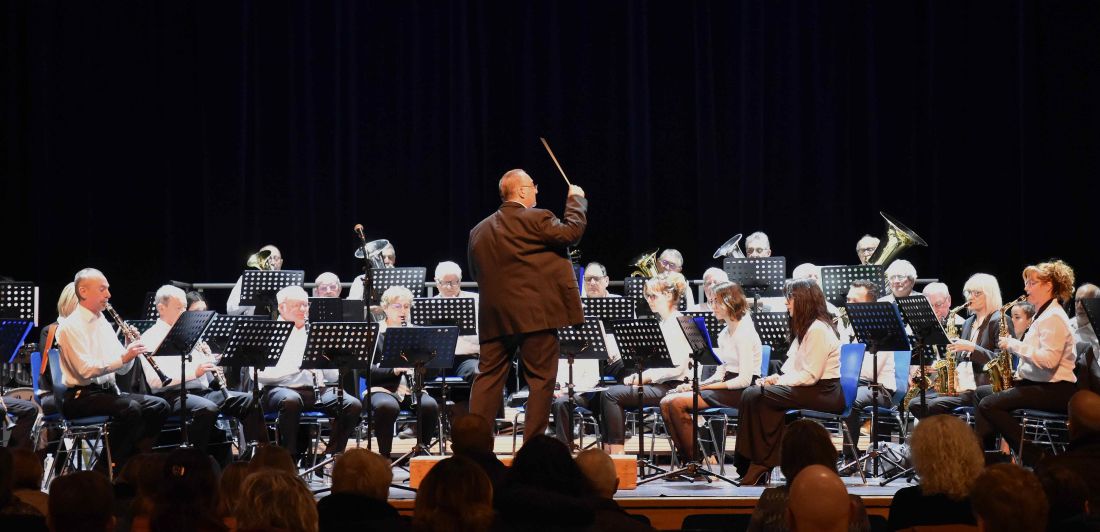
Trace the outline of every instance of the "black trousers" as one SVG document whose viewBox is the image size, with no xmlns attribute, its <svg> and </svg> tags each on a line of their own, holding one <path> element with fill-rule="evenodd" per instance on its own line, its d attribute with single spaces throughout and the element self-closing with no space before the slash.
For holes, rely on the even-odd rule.
<svg viewBox="0 0 1100 532">
<path fill-rule="evenodd" d="M 246 443 L 253 442 L 266 443 L 268 439 L 260 408 L 252 409 L 253 398 L 251 393 L 220 390 L 213 390 L 208 389 L 189 389 L 186 404 L 190 418 L 188 433 L 190 443 L 203 452 L 207 451 L 211 434 L 215 426 L 219 412 L 237 419 L 244 429 Z M 181 414 L 181 395 L 177 389 L 170 389 L 157 394 L 171 404 L 172 413 Z"/>
<path fill-rule="evenodd" d="M 524 440 L 544 433 L 549 424 L 549 416 L 558 367 L 559 345 L 556 330 L 549 329 L 524 334 L 504 336 L 481 344 L 478 373 L 473 383 L 470 400 L 470 412 L 479 415 L 492 423 L 502 406 L 504 386 L 511 366 L 512 355 L 518 349 L 523 362 L 522 367 L 529 389 L 525 419 Z"/>
<path fill-rule="evenodd" d="M 976 394 L 974 390 L 960 392 L 955 396 L 939 396 L 935 391 L 926 391 L 927 406 L 922 406 L 919 393 L 909 402 L 909 410 L 915 418 L 921 419 L 935 415 L 939 415 L 943 414 L 952 415 L 954 410 L 959 407 L 971 406 L 976 407 L 978 402 Z"/>
<path fill-rule="evenodd" d="M 318 401 L 312 388 L 291 388 L 277 387 L 264 388 L 261 400 L 264 412 L 278 414 L 279 443 L 293 455 L 298 454 L 298 430 L 302 411 L 309 409 L 316 409 L 329 415 L 331 423 L 330 438 L 326 452 L 332 454 L 343 452 L 351 433 L 358 424 L 362 408 L 362 403 L 351 394 L 344 394 L 342 404 L 335 388 L 324 388 Z"/>
<path fill-rule="evenodd" d="M 740 474 L 744 475 L 751 463 L 770 468 L 779 465 L 780 444 L 785 428 L 785 412 L 791 409 L 808 409 L 839 414 L 843 413 L 845 402 L 839 379 L 820 380 L 811 386 L 751 386 L 742 392 L 738 433 L 736 441 L 735 464 Z"/>
<path fill-rule="evenodd" d="M 979 387 L 977 392 L 979 396 L 984 396 L 978 405 L 976 418 L 976 428 L 985 448 L 991 450 L 995 448 L 995 437 L 1000 434 L 1014 451 L 1020 452 L 1020 443 L 1022 435 L 1022 427 L 1012 413 L 1016 409 L 1033 409 L 1066 414 L 1070 397 L 1077 391 L 1075 383 L 1065 382 L 1043 383 L 1024 380 L 1018 381 L 1014 387 L 1000 392 L 986 395 L 992 388 L 988 386 Z"/>
<path fill-rule="evenodd" d="M 38 408 L 33 402 L 11 398 L 3 398 L 3 404 L 6 408 L 8 414 L 14 418 L 15 423 L 8 442 L 8 448 L 20 448 L 33 449 L 34 444 L 31 440 L 31 435 L 38 413 Z"/>
<path fill-rule="evenodd" d="M 96 386 L 70 388 L 66 392 L 62 407 L 63 414 L 69 419 L 94 416 L 111 416 L 111 423 L 108 440 L 114 462 L 120 466 L 132 456 L 139 445 L 145 450 L 151 450 L 152 443 L 160 431 L 170 411 L 168 403 L 160 397 L 135 394 L 119 393 Z M 105 456 L 101 455 L 97 467 L 105 471 L 108 465 Z"/>
<path fill-rule="evenodd" d="M 395 422 L 400 412 L 402 403 L 393 395 L 385 392 L 373 392 L 370 397 L 371 406 L 373 410 L 373 430 L 378 442 L 379 454 L 389 459 L 392 450 L 392 441 L 394 436 Z M 425 391 L 422 390 L 419 403 L 416 409 L 418 440 L 422 445 L 427 445 L 436 434 L 439 421 L 439 403 Z M 406 397 L 403 403 L 411 407 L 411 399 Z"/>
<path fill-rule="evenodd" d="M 608 444 L 625 444 L 625 422 L 624 407 L 632 407 L 657 406 L 665 395 L 680 382 L 649 384 L 642 386 L 642 404 L 638 405 L 638 386 L 622 385 L 612 386 L 601 394 L 601 415 L 603 422 L 604 442 Z"/>
<path fill-rule="evenodd" d="M 574 438 L 572 418 L 574 413 L 570 411 L 568 395 L 555 398 L 552 404 L 552 410 L 555 422 L 555 436 L 563 442 L 569 445 Z M 592 410 L 595 417 L 600 418 L 600 409 L 595 407 L 601 404 L 602 392 L 593 392 L 585 393 L 577 392 L 575 396 L 576 406 Z"/>
</svg>

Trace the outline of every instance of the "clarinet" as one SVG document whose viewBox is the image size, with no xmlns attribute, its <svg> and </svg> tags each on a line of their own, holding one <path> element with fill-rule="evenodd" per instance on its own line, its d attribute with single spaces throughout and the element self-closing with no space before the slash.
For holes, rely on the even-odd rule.
<svg viewBox="0 0 1100 532">
<path fill-rule="evenodd" d="M 211 388 L 215 390 L 228 390 L 228 384 L 223 369 L 219 366 L 216 363 L 212 371 L 213 382 L 211 384 Z M 211 355 L 212 353 L 207 343 L 201 341 L 196 345 L 196 349 L 206 355 Z"/>
<path fill-rule="evenodd" d="M 140 333 L 133 327 L 123 321 L 122 319 L 110 304 L 106 302 L 104 311 L 111 317 L 125 337 L 127 344 L 133 343 L 135 341 L 140 340 Z M 146 352 L 141 355 L 146 360 L 156 373 L 163 386 L 167 386 L 173 381 L 159 367 L 151 353 Z"/>
</svg>

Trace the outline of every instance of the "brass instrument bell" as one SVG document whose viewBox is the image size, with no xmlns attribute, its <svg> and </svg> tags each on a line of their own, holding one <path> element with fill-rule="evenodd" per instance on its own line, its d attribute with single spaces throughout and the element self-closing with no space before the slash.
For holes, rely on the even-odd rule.
<svg viewBox="0 0 1100 532">
<path fill-rule="evenodd" d="M 248 268 L 265 271 L 274 270 L 268 262 L 271 255 L 271 251 L 266 249 L 261 249 L 261 250 L 249 256 L 246 260 L 246 267 Z"/>
<path fill-rule="evenodd" d="M 745 258 L 745 254 L 740 247 L 740 242 L 742 239 L 742 234 L 738 233 L 721 245 L 715 252 L 712 258 L 716 259 L 724 257 L 739 258 Z"/>
<path fill-rule="evenodd" d="M 651 278 L 657 276 L 656 261 L 656 256 L 660 248 L 648 253 L 644 253 L 631 260 L 629 266 L 634 267 L 635 271 L 631 273 L 631 277 L 642 277 Z"/>
<path fill-rule="evenodd" d="M 867 263 L 887 266 L 904 250 L 915 245 L 927 247 L 927 243 L 912 230 L 908 228 L 886 213 L 880 211 L 880 215 L 885 219 L 887 227 L 886 235 L 883 239 L 884 243 L 880 244 Z"/>
</svg>

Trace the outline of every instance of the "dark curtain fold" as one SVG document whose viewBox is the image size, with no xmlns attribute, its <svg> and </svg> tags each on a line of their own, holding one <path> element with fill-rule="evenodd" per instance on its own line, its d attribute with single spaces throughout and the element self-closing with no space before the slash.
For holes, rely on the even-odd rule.
<svg viewBox="0 0 1100 532">
<path fill-rule="evenodd" d="M 540 184 L 540 205 L 561 212 L 565 187 L 537 139 L 546 136 L 570 178 L 587 190 L 591 203 L 590 227 L 580 249 L 622 278 L 629 258 L 654 247 L 677 247 L 686 255 L 688 276 L 699 278 L 715 248 L 733 234 L 765 230 L 788 263 L 851 264 L 859 236 L 884 233 L 878 210 L 889 212 L 921 233 L 931 246 L 906 252 L 921 276 L 947 280 L 958 300 L 964 279 L 979 270 L 999 276 L 1006 297 L 1020 291 L 1019 271 L 1027 264 L 1058 255 L 1077 268 L 1081 280 L 1097 280 L 1092 241 L 1091 185 L 1099 170 L 1100 6 L 1097 2 L 984 1 L 446 2 L 434 1 L 78 2 L 6 0 L 3 42 L 3 257 L 0 273 L 41 283 L 45 309 L 78 268 L 93 265 L 108 273 L 119 308 L 134 315 L 145 292 L 170 279 L 231 282 L 242 270 L 244 257 L 267 242 L 281 246 L 288 268 L 307 270 L 308 280 L 329 269 L 347 281 L 357 272 L 352 225 L 363 222 L 369 236 L 394 241 L 400 265 L 428 265 L 450 259 L 464 265 L 467 230 L 497 206 L 496 181 L 508 168 L 526 167 Z"/>
</svg>

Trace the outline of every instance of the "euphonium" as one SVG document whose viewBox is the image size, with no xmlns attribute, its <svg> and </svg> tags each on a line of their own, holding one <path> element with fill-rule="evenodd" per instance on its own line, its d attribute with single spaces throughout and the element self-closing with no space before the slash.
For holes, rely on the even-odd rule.
<svg viewBox="0 0 1100 532">
<path fill-rule="evenodd" d="M 887 214 L 880 211 L 880 215 L 886 220 L 887 231 L 883 240 L 867 263 L 887 266 L 905 249 L 914 245 L 927 246 L 926 242 L 916 233 Z"/>
<path fill-rule="evenodd" d="M 656 249 L 649 253 L 644 253 L 631 261 L 630 266 L 637 268 L 631 273 L 631 277 L 639 277 L 651 278 L 657 276 L 656 263 L 656 254 L 660 250 Z"/>
<path fill-rule="evenodd" d="M 269 262 L 271 251 L 264 249 L 262 249 L 256 253 L 249 256 L 246 260 L 246 267 L 259 270 L 265 271 L 274 269 Z"/>
<path fill-rule="evenodd" d="M 997 350 L 995 355 L 983 368 L 989 376 L 993 392 L 1003 391 L 1013 387 L 1012 355 L 1007 349 Z M 1007 322 L 1010 308 L 1026 298 L 1026 294 L 1001 307 L 999 338 L 1009 337 Z"/>
</svg>

